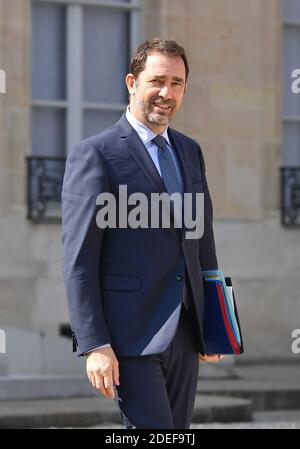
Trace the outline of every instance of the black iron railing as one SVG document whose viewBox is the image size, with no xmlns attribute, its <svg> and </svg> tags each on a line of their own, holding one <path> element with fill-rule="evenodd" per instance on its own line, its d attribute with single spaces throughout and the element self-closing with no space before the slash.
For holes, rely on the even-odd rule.
<svg viewBox="0 0 300 449">
<path fill-rule="evenodd" d="M 61 220 L 61 192 L 66 159 L 65 157 L 27 156 L 27 217 L 35 221 L 54 221 L 56 222 Z M 300 167 L 281 167 L 281 221 L 283 226 L 289 227 L 300 228 Z"/>
<path fill-rule="evenodd" d="M 289 227 L 300 227 L 300 167 L 281 167 L 281 219 L 282 225 Z"/>
<path fill-rule="evenodd" d="M 66 157 L 61 157 L 27 156 L 27 217 L 35 221 L 60 221 L 61 217 L 61 193 Z"/>
</svg>

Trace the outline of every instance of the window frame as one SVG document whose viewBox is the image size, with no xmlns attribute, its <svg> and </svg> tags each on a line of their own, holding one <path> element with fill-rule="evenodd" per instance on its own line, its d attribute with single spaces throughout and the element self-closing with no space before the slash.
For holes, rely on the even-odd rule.
<svg viewBox="0 0 300 449">
<path fill-rule="evenodd" d="M 144 0 L 130 0 L 127 2 L 114 1 L 114 2 L 94 0 L 31 0 L 31 7 L 35 3 L 51 3 L 66 6 L 66 98 L 62 100 L 35 99 L 31 97 L 31 111 L 33 107 L 45 107 L 64 108 L 66 115 L 66 156 L 74 146 L 83 139 L 83 128 L 84 110 L 91 110 L 120 112 L 124 111 L 127 105 L 123 103 L 93 102 L 84 102 L 83 97 L 83 15 L 84 7 L 91 6 L 101 8 L 107 8 L 127 12 L 129 12 L 129 45 L 128 64 L 133 50 L 138 45 L 142 38 Z"/>
<path fill-rule="evenodd" d="M 284 42 L 285 37 L 285 30 L 289 28 L 290 27 L 295 27 L 299 29 L 300 32 L 300 18 L 298 19 L 288 19 L 284 17 L 283 12 L 283 4 L 282 6 L 282 28 L 283 26 L 282 35 L 282 49 L 284 46 L 283 42 Z M 282 116 L 283 131 L 284 129 L 286 124 L 295 124 L 299 126 L 299 132 L 300 130 L 300 113 L 298 114 L 287 114 L 283 113 Z M 286 80 L 284 78 L 284 68 L 282 65 L 282 82 L 283 84 Z M 285 148 L 283 144 L 282 153 L 282 158 L 285 159 Z M 282 108 L 283 110 L 284 104 L 285 99 L 283 96 L 282 98 Z M 300 152 L 298 155 L 299 162 L 300 164 Z M 290 85 L 292 82 L 292 78 L 290 78 Z M 284 61 L 283 56 L 282 58 L 282 64 Z M 282 87 L 283 94 L 284 96 L 284 90 Z"/>
<path fill-rule="evenodd" d="M 292 163 L 289 159 L 290 152 L 285 144 L 284 146 L 284 134 L 282 136 L 282 165 L 280 168 L 280 180 L 281 184 L 280 195 L 281 222 L 282 226 L 292 229 L 300 229 L 300 151 L 295 155 L 295 159 Z M 284 110 L 286 103 L 286 83 L 288 83 L 291 90 L 292 79 L 291 77 L 292 73 L 289 74 L 290 78 L 286 80 L 285 56 L 284 54 L 285 46 L 286 31 L 292 27 L 300 31 L 300 17 L 296 19 L 285 16 L 284 5 L 284 0 L 282 0 L 282 56 L 282 102 L 282 132 L 284 133 L 286 126 L 290 124 L 298 127 L 300 133 L 300 113 L 288 113 Z M 296 57 L 295 59 L 295 65 L 297 62 Z"/>
<path fill-rule="evenodd" d="M 31 86 L 32 80 L 32 65 L 30 72 L 30 84 L 29 88 L 31 116 L 34 107 L 48 108 L 63 108 L 66 114 L 65 135 L 66 147 L 64 156 L 33 154 L 32 141 L 30 155 L 26 156 L 27 172 L 27 218 L 35 223 L 61 223 L 60 197 L 66 157 L 72 147 L 83 139 L 83 122 L 85 110 L 112 111 L 120 112 L 125 110 L 127 104 L 119 104 L 104 102 L 98 102 L 92 103 L 83 101 L 83 50 L 83 12 L 85 6 L 92 6 L 130 12 L 129 23 L 129 41 L 128 64 L 133 50 L 142 39 L 143 21 L 143 0 L 132 0 L 127 3 L 90 0 L 30 0 L 30 8 L 34 3 L 46 3 L 66 6 L 66 18 L 65 22 L 66 32 L 65 41 L 66 49 L 66 100 L 56 100 L 32 98 Z M 32 39 L 29 45 L 32 52 Z"/>
</svg>

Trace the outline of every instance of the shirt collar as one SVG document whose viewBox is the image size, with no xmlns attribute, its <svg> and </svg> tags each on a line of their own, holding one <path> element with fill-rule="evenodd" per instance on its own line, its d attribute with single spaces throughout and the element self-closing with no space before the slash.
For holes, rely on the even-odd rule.
<svg viewBox="0 0 300 449">
<path fill-rule="evenodd" d="M 125 114 L 127 119 L 130 124 L 135 130 L 145 146 L 151 142 L 156 136 L 158 134 L 156 134 L 150 129 L 142 123 L 136 119 L 130 111 L 129 106 L 130 105 L 127 106 L 126 114 Z M 168 126 L 160 136 L 164 137 L 167 141 L 170 146 L 170 142 L 168 134 Z"/>
</svg>

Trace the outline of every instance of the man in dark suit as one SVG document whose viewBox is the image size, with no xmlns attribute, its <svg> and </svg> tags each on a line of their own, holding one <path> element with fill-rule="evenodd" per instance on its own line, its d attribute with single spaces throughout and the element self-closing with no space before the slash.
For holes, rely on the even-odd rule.
<svg viewBox="0 0 300 449">
<path fill-rule="evenodd" d="M 186 88 L 189 68 L 184 49 L 174 41 L 153 39 L 140 45 L 135 51 L 132 59 L 131 70 L 125 80 L 131 100 L 126 112 L 114 126 L 79 143 L 68 155 L 62 193 L 62 213 L 63 271 L 68 300 L 74 351 L 87 357 L 87 375 L 92 385 L 107 397 L 113 397 L 118 401 L 125 426 L 129 428 L 189 428 L 196 392 L 199 364 L 199 358 L 204 361 L 218 361 L 222 356 L 206 356 L 203 335 L 204 292 L 201 271 L 218 268 L 212 227 L 213 211 L 207 184 L 203 157 L 199 143 L 167 126 L 180 108 Z M 150 201 L 152 194 L 180 194 L 184 201 L 185 194 L 189 193 L 193 199 L 191 208 L 194 218 L 196 210 L 195 194 L 204 194 L 204 221 L 203 236 L 188 239 L 188 229 L 183 219 L 183 227 L 178 227 L 176 219 L 181 213 L 175 203 L 169 208 L 170 226 L 166 229 L 160 220 L 158 226 L 124 226 L 124 220 L 133 210 L 131 202 L 126 211 L 121 206 L 120 186 L 126 186 L 128 195 L 139 193 Z M 113 194 L 117 208 L 117 224 L 107 227 L 100 224 L 101 202 L 98 195 L 103 193 Z"/>
</svg>

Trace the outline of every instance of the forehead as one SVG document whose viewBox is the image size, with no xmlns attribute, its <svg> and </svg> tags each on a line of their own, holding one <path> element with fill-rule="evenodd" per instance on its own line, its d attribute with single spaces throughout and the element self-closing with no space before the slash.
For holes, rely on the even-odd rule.
<svg viewBox="0 0 300 449">
<path fill-rule="evenodd" d="M 159 76 L 159 75 L 164 76 L 169 76 L 181 78 L 185 79 L 185 67 L 183 59 L 179 56 L 171 56 L 158 53 L 155 53 L 148 56 L 146 62 L 145 68 L 143 72 L 145 76 L 150 76 L 154 75 Z"/>
</svg>

